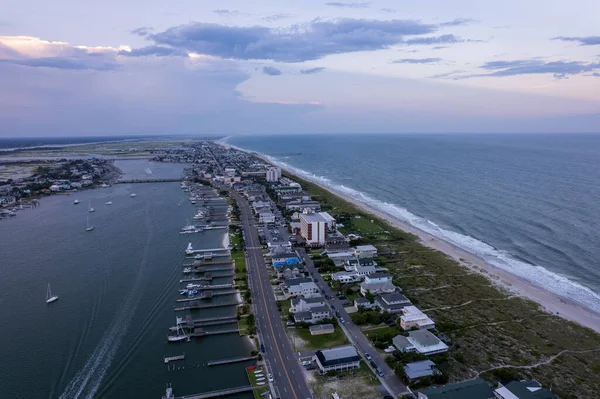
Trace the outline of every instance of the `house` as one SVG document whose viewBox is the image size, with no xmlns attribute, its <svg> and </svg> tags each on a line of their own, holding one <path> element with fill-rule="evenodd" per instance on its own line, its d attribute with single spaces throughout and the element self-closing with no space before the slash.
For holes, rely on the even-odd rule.
<svg viewBox="0 0 600 399">
<path fill-rule="evenodd" d="M 303 322 L 311 324 L 317 323 L 321 320 L 331 318 L 331 312 L 327 306 L 316 306 L 307 311 L 297 312 L 293 314 L 294 320 L 296 322 Z"/>
<path fill-rule="evenodd" d="M 327 238 L 327 234 L 329 230 L 333 229 L 335 223 L 335 219 L 325 212 L 320 212 L 318 213 L 304 213 L 300 215 L 301 232 L 301 236 L 305 239 L 307 244 L 312 245 L 321 245 L 325 244 Z"/>
<path fill-rule="evenodd" d="M 345 264 L 345 269 L 349 271 L 351 270 L 355 270 L 360 267 L 376 267 L 377 263 L 371 258 L 358 258 L 354 256 L 353 257 L 347 260 Z"/>
<path fill-rule="evenodd" d="M 497 399 L 558 399 L 558 397 L 548 390 L 542 388 L 542 385 L 536 381 L 517 381 L 516 380 L 505 384 L 499 383 L 499 387 L 493 391 Z"/>
<path fill-rule="evenodd" d="M 290 313 L 294 313 L 308 311 L 316 307 L 325 306 L 325 301 L 323 297 L 319 295 L 319 296 L 310 297 L 306 298 L 302 296 L 295 298 L 291 299 Z"/>
<path fill-rule="evenodd" d="M 425 360 L 423 361 L 419 361 L 406 364 L 403 368 L 406 376 L 408 380 L 412 383 L 420 378 L 428 376 L 432 376 L 440 372 L 435 368 L 435 364 L 430 360 Z"/>
<path fill-rule="evenodd" d="M 263 209 L 258 212 L 259 218 L 259 223 L 265 224 L 266 223 L 275 223 L 275 216 L 270 210 L 266 209 Z"/>
<path fill-rule="evenodd" d="M 310 326 L 309 329 L 311 335 L 317 335 L 330 334 L 334 333 L 335 329 L 333 324 L 320 324 L 318 325 Z"/>
<path fill-rule="evenodd" d="M 377 272 L 369 274 L 365 277 L 365 282 L 368 283 L 381 283 L 392 280 L 392 278 L 391 274 L 383 272 Z"/>
<path fill-rule="evenodd" d="M 260 201 L 260 200 L 252 203 L 252 206 L 255 213 L 259 213 L 258 212 L 263 209 L 267 209 L 270 210 L 271 208 L 271 203 L 268 201 Z"/>
<path fill-rule="evenodd" d="M 306 297 L 310 297 L 314 296 L 318 294 L 319 290 L 316 284 L 309 278 L 295 278 L 293 279 L 288 279 L 284 281 L 285 290 L 283 290 L 287 293 L 287 297 L 293 296 L 297 296 L 302 295 Z"/>
<path fill-rule="evenodd" d="M 282 267 L 280 266 L 286 265 L 301 264 L 300 260 L 297 254 L 293 252 L 286 252 L 282 253 L 279 253 L 272 255 L 272 263 L 275 268 Z"/>
<path fill-rule="evenodd" d="M 391 294 L 386 294 L 379 296 L 375 298 L 375 303 L 378 308 L 383 312 L 387 312 L 393 314 L 401 313 L 404 307 L 411 305 L 411 302 L 404 295 L 397 293 L 393 293 Z"/>
<path fill-rule="evenodd" d="M 295 265 L 291 265 L 285 264 L 282 266 L 276 268 L 278 278 L 289 279 L 304 277 L 304 269 L 301 264 Z"/>
<path fill-rule="evenodd" d="M 372 245 L 361 245 L 356 247 L 356 253 L 359 258 L 375 258 L 377 255 L 377 248 Z"/>
<path fill-rule="evenodd" d="M 433 355 L 445 352 L 448 350 L 448 346 L 433 334 L 426 330 L 419 330 L 415 331 L 410 331 L 408 336 L 399 335 L 395 336 L 392 340 L 393 345 L 401 352 L 417 352 L 426 356 Z"/>
<path fill-rule="evenodd" d="M 343 346 L 325 350 L 320 350 L 315 353 L 314 360 L 321 371 L 321 372 L 325 373 L 329 371 L 342 371 L 360 368 L 360 358 L 354 347 L 351 345 Z"/>
<path fill-rule="evenodd" d="M 400 317 L 400 325 L 404 330 L 408 330 L 413 328 L 424 329 L 428 329 L 435 328 L 435 324 L 429 317 L 414 306 L 405 306 L 402 310 L 402 314 Z"/>
<path fill-rule="evenodd" d="M 456 399 L 460 398 L 477 399 L 495 399 L 494 392 L 484 380 L 480 379 L 476 379 L 458 383 L 445 385 L 446 386 L 431 388 L 418 393 L 418 399 Z"/>
<path fill-rule="evenodd" d="M 354 306 L 358 309 L 359 307 L 363 307 L 366 309 L 372 309 L 376 307 L 376 303 L 371 303 L 367 298 L 361 297 L 359 297 L 354 300 Z"/>
<path fill-rule="evenodd" d="M 346 262 L 355 257 L 355 253 L 354 250 L 348 250 L 344 251 L 327 253 L 327 256 L 333 261 L 334 265 L 338 266 L 342 266 L 346 264 Z"/>
<path fill-rule="evenodd" d="M 338 281 L 343 284 L 355 283 L 356 282 L 360 281 L 361 279 L 356 273 L 352 272 L 337 272 L 332 274 L 332 280 L 337 281 Z"/>
<path fill-rule="evenodd" d="M 387 294 L 394 293 L 398 288 L 390 281 L 381 282 L 375 283 L 368 283 L 365 281 L 360 284 L 360 291 L 363 296 L 367 295 L 368 292 L 374 295 Z"/>
</svg>

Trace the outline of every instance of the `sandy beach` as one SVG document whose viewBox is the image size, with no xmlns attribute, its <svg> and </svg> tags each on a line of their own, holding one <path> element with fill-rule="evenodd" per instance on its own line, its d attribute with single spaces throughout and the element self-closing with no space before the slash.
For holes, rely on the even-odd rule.
<svg viewBox="0 0 600 399">
<path fill-rule="evenodd" d="M 311 182 L 348 202 L 353 204 L 365 212 L 387 221 L 394 227 L 417 236 L 422 244 L 431 248 L 441 251 L 454 259 L 460 264 L 486 277 L 494 284 L 514 294 L 528 298 L 540 304 L 545 311 L 592 329 L 600 334 L 600 314 L 596 313 L 573 301 L 563 298 L 499 268 L 492 265 L 480 258 L 451 244 L 412 226 L 405 222 L 386 213 L 371 207 L 361 202 L 345 196 L 325 186 Z"/>
</svg>

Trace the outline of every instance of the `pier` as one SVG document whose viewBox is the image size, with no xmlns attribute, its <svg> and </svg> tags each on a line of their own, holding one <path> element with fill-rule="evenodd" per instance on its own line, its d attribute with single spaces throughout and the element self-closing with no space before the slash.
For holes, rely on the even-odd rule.
<svg viewBox="0 0 600 399">
<path fill-rule="evenodd" d="M 230 271 L 234 269 L 234 265 L 232 262 L 231 266 L 225 267 L 208 268 L 204 267 L 195 267 L 194 272 L 196 273 L 200 273 L 218 271 Z"/>
<path fill-rule="evenodd" d="M 234 261 L 232 260 L 201 260 L 196 262 L 185 264 L 182 266 L 186 267 L 195 266 L 193 267 L 208 265 L 217 265 L 234 263 Z"/>
<path fill-rule="evenodd" d="M 169 396 L 169 387 L 167 390 L 167 395 L 162 398 L 179 399 L 204 399 L 220 397 L 227 396 L 239 393 L 248 392 L 252 391 L 254 387 L 250 386 L 243 386 L 226 389 L 208 392 L 200 394 L 184 395 L 186 396 L 178 397 Z M 170 392 L 172 396 L 172 389 Z"/>
<path fill-rule="evenodd" d="M 258 358 L 258 356 L 249 356 L 245 357 L 241 357 L 225 359 L 210 361 L 206 364 L 209 366 L 214 366 L 218 365 L 235 363 L 247 361 L 252 360 L 254 360 Z"/>
<path fill-rule="evenodd" d="M 185 358 L 185 353 L 181 355 L 172 356 L 168 357 L 164 357 L 164 363 L 167 364 L 172 361 L 184 360 Z"/>
<path fill-rule="evenodd" d="M 175 301 L 180 303 L 183 302 L 188 302 L 200 299 L 209 299 L 213 297 L 214 296 L 227 295 L 231 295 L 237 293 L 237 290 L 219 291 L 213 292 L 212 290 L 208 289 L 207 289 L 201 293 L 200 296 L 194 296 L 196 297 L 178 299 Z"/>
<path fill-rule="evenodd" d="M 205 304 L 198 302 L 193 302 L 188 305 L 180 307 L 177 307 L 173 310 L 178 311 L 182 311 L 198 309 L 214 308 L 218 307 L 233 306 L 237 306 L 241 304 L 237 300 L 235 301 L 231 301 L 219 303 L 213 303 Z"/>
<path fill-rule="evenodd" d="M 180 280 L 180 283 L 193 282 L 210 281 L 214 278 L 231 277 L 235 276 L 235 273 L 229 272 L 231 273 L 217 273 L 213 274 L 210 272 L 205 272 L 204 276 L 202 277 L 183 279 Z M 226 270 L 230 270 L 232 269 L 228 269 Z"/>
<path fill-rule="evenodd" d="M 201 328 L 195 328 L 193 332 L 188 335 L 191 337 L 202 337 L 212 335 L 217 335 L 235 333 L 239 333 L 240 329 L 236 328 L 237 329 L 233 329 L 214 331 L 205 331 Z"/>
</svg>

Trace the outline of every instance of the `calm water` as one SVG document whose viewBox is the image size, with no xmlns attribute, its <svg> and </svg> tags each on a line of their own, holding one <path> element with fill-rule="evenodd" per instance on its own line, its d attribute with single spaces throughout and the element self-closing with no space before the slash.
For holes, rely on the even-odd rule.
<svg viewBox="0 0 600 399">
<path fill-rule="evenodd" d="M 319 135 L 267 137 L 232 137 L 227 140 L 229 144 L 270 155 L 273 161 L 304 176 L 385 211 L 473 253 L 479 254 L 495 265 L 600 311 L 600 220 L 600 136 L 586 135 L 367 135 L 361 136 Z M 301 155 L 281 155 L 301 152 Z"/>
<path fill-rule="evenodd" d="M 125 398 L 160 398 L 166 383 L 172 383 L 177 396 L 247 384 L 244 365 L 205 367 L 206 360 L 246 355 L 251 349 L 247 341 L 235 334 L 208 337 L 188 343 L 166 344 L 167 329 L 175 323 L 174 305 L 184 260 L 184 250 L 190 240 L 196 248 L 222 247 L 225 230 L 214 230 L 195 235 L 179 236 L 179 230 L 195 212 L 176 182 L 157 184 L 117 185 L 110 188 L 84 191 L 71 196 L 57 195 L 43 199 L 37 209 L 19 212 L 17 217 L 0 221 L 0 344 L 3 360 L 0 364 L 0 386 L 4 397 L 35 398 Z M 144 161 L 128 161 L 117 164 L 130 178 L 144 177 L 149 166 L 156 177 L 176 177 L 181 175 L 183 165 L 150 164 Z M 194 318 L 235 315 L 235 307 L 225 307 L 212 310 L 195 311 Z M 175 371 L 169 371 L 162 361 L 162 356 L 186 353 L 186 362 L 179 362 Z M 49 281 L 60 300 L 48 306 L 45 302 L 46 285 Z M 95 231 L 84 232 L 88 214 Z M 97 210 L 93 213 L 87 213 L 88 200 Z M 234 298 L 223 296 L 214 300 L 226 301 Z M 82 204 L 73 205 L 74 198 L 78 198 Z M 215 279 L 214 285 L 228 281 Z M 128 197 L 131 192 L 138 194 L 136 198 Z M 216 329 L 234 327 L 226 324 Z M 110 200 L 113 206 L 103 205 Z"/>
</svg>

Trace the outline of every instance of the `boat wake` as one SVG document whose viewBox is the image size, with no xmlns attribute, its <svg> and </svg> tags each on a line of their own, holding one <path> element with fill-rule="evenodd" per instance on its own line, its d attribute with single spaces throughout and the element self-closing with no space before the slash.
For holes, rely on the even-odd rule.
<svg viewBox="0 0 600 399">
<path fill-rule="evenodd" d="M 410 225 L 434 236 L 483 259 L 489 263 L 501 269 L 526 280 L 533 284 L 560 296 L 576 302 L 596 312 L 600 312 L 600 294 L 587 287 L 559 274 L 553 272 L 541 266 L 532 264 L 517 258 L 506 251 L 497 248 L 473 237 L 443 228 L 432 221 L 414 214 L 402 207 L 379 200 L 357 190 L 335 183 L 330 179 L 293 166 L 276 157 L 260 154 L 268 161 L 305 179 L 326 187 L 339 194 L 360 202 L 376 210 L 381 211 Z M 248 152 L 254 151 L 236 147 L 227 142 L 226 145 Z"/>
<path fill-rule="evenodd" d="M 60 395 L 60 399 L 93 398 L 101 386 L 101 384 L 108 370 L 128 328 L 131 319 L 138 305 L 142 295 L 143 286 L 142 281 L 145 274 L 140 268 L 132 289 L 127 296 L 116 317 L 87 361 L 84 366 L 69 383 L 62 394 Z M 152 245 L 152 229 L 148 226 L 149 233 L 147 239 L 145 249 L 140 264 L 141 268 L 146 265 L 149 258 L 150 249 Z M 149 226 L 149 219 L 147 223 Z"/>
</svg>

